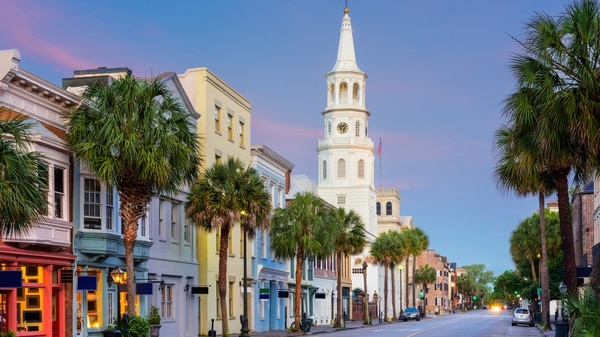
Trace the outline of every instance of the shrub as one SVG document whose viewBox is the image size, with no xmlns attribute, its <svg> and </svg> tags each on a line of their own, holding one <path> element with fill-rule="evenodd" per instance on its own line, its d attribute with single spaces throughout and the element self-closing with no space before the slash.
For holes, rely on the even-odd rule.
<svg viewBox="0 0 600 337">
<path fill-rule="evenodd" d="M 150 325 L 160 325 L 161 321 L 161 317 L 158 308 L 154 306 L 152 306 L 150 310 L 150 312 L 146 318 Z"/>
<path fill-rule="evenodd" d="M 126 336 L 131 337 L 148 337 L 150 333 L 150 324 L 147 319 L 139 316 L 133 316 L 129 318 L 129 322 L 126 331 L 127 331 Z"/>
</svg>

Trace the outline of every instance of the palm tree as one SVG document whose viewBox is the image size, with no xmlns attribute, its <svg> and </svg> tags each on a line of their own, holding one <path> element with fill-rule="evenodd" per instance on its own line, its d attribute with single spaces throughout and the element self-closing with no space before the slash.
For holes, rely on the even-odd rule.
<svg viewBox="0 0 600 337">
<path fill-rule="evenodd" d="M 139 219 L 146 214 L 147 206 L 153 195 L 177 193 L 184 184 L 192 182 L 195 178 L 200 161 L 198 153 L 199 144 L 190 117 L 165 84 L 156 79 L 151 81 L 140 81 L 128 75 L 117 80 L 110 86 L 92 84 L 82 95 L 83 104 L 67 115 L 67 141 L 76 158 L 102 182 L 107 185 L 116 187 L 120 199 L 119 214 L 123 221 L 123 233 L 127 274 L 133 276 L 134 272 L 133 254 Z M 135 314 L 135 282 L 134 277 L 127 277 L 127 289 L 128 313 L 132 318 Z"/>
<path fill-rule="evenodd" d="M 396 266 L 400 265 L 405 258 L 404 251 L 404 237 L 397 231 L 390 232 L 391 242 L 393 246 L 391 258 L 390 268 L 391 272 L 391 298 L 395 299 L 395 270 Z M 396 307 L 396 302 L 393 299 L 392 304 L 393 316 L 394 319 L 398 317 Z"/>
<path fill-rule="evenodd" d="M 334 251 L 334 237 L 335 227 L 332 231 L 331 213 L 325 202 L 317 196 L 309 192 L 303 192 L 297 194 L 285 209 L 277 208 L 271 221 L 271 247 L 276 257 L 286 259 L 296 259 L 295 279 L 296 283 L 294 313 L 296 327 L 300 326 L 301 294 L 302 273 L 304 268 L 304 259 L 308 257 L 325 257 Z"/>
<path fill-rule="evenodd" d="M 368 265 L 377 263 L 375 258 L 371 255 L 367 255 L 362 258 L 357 259 L 357 263 L 361 263 L 362 265 L 363 282 L 364 288 L 364 310 L 365 314 L 364 319 L 364 325 L 372 325 L 372 321 L 371 321 L 369 304 L 368 297 L 367 278 L 368 280 L 367 273 Z"/>
<path fill-rule="evenodd" d="M 335 322 L 335 327 L 341 327 L 342 311 L 342 257 L 347 256 L 355 255 L 362 252 L 366 244 L 364 224 L 358 214 L 352 210 L 348 212 L 342 207 L 332 211 L 332 222 L 337 224 L 336 228 L 339 230 L 335 233 L 334 242 L 337 271 L 337 316 Z"/>
<path fill-rule="evenodd" d="M 518 89 L 526 88 L 534 90 L 537 109 L 541 116 L 536 118 L 535 135 L 538 140 L 534 146 L 538 158 L 546 158 L 545 167 L 554 180 L 557 194 L 565 268 L 565 282 L 570 293 L 575 293 L 577 288 L 576 267 L 568 189 L 568 176 L 574 168 L 575 177 L 585 176 L 586 168 L 591 162 L 597 167 L 600 156 L 599 128 L 600 122 L 600 84 L 598 71 L 600 63 L 600 11 L 596 0 L 580 0 L 567 5 L 563 13 L 556 18 L 543 13 L 536 13 L 527 24 L 524 41 L 516 40 L 522 48 L 522 53 L 513 57 L 512 66 Z M 531 108 L 517 114 L 524 120 L 531 115 Z M 600 266 L 597 261 L 595 272 L 600 277 Z M 599 296 L 600 290 L 596 290 Z"/>
<path fill-rule="evenodd" d="M 422 229 L 416 227 L 406 230 L 402 231 L 401 234 L 403 237 L 404 247 L 407 258 L 406 267 L 407 267 L 406 280 L 406 292 L 408 298 L 408 257 L 413 257 L 412 270 L 412 274 L 414 278 L 416 270 L 416 256 L 420 255 L 423 250 L 426 250 L 429 244 L 429 240 L 428 237 Z M 413 285 L 412 298 L 413 303 L 416 303 L 416 295 L 415 288 Z"/>
<path fill-rule="evenodd" d="M 395 248 L 390 234 L 391 230 L 390 231 L 379 234 L 374 241 L 371 247 L 370 252 L 375 259 L 376 263 L 383 265 L 384 269 L 384 279 L 383 277 L 384 285 L 383 295 L 384 301 L 384 318 L 386 322 L 388 319 L 388 272 L 389 268 L 392 263 L 392 257 L 394 253 L 393 251 Z"/>
<path fill-rule="evenodd" d="M 31 141 L 29 132 L 33 124 L 25 119 L 12 118 L 7 120 L 0 121 L 0 246 L 3 241 L 3 236 L 10 237 L 25 234 L 35 226 L 48 211 L 47 186 L 48 172 L 42 155 L 37 152 L 31 152 L 27 150 L 28 143 Z"/>
<path fill-rule="evenodd" d="M 426 264 L 421 266 L 416 270 L 415 275 L 415 283 L 421 283 L 421 289 L 427 289 L 427 285 L 436 282 L 436 270 L 432 267 Z M 426 317 L 426 309 L 424 304 L 423 307 L 423 316 Z"/>
<path fill-rule="evenodd" d="M 220 234 L 219 253 L 218 288 L 220 299 L 221 317 L 228 317 L 227 298 L 227 263 L 229 248 L 229 238 L 232 228 L 239 223 L 243 226 L 245 235 L 252 240 L 257 230 L 267 230 L 270 224 L 271 200 L 257 171 L 250 167 L 246 168 L 239 159 L 229 157 L 226 161 L 216 163 L 205 170 L 198 181 L 193 184 L 186 204 L 186 214 L 194 224 L 209 232 L 218 229 Z M 228 319 L 222 319 L 222 330 L 224 336 L 229 336 Z"/>
</svg>

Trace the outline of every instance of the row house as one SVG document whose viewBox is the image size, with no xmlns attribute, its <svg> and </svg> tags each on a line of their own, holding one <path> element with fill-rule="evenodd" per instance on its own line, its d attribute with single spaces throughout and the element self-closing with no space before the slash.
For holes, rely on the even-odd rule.
<svg viewBox="0 0 600 337">
<path fill-rule="evenodd" d="M 200 114 L 197 124 L 197 132 L 202 141 L 201 150 L 203 168 L 207 168 L 230 157 L 237 158 L 249 167 L 251 163 L 251 102 L 206 68 L 189 68 L 178 76 L 194 110 Z M 230 332 L 241 330 L 241 322 L 239 318 L 243 313 L 243 304 L 244 284 L 251 284 L 252 280 L 243 280 L 242 270 L 244 265 L 243 238 L 243 231 L 239 223 L 231 231 L 229 239 L 229 251 L 227 265 L 227 295 L 228 311 L 224 318 L 221 311 L 217 280 L 219 269 L 219 244 L 220 237 L 218 229 L 210 232 L 200 229 L 196 233 L 197 247 L 196 256 L 198 263 L 198 286 L 208 289 L 208 294 L 198 295 L 198 333 L 206 335 L 210 329 L 219 335 L 223 333 L 221 320 L 228 320 Z M 248 291 L 249 303 L 254 301 L 255 294 Z M 254 329 L 253 322 L 249 321 L 250 330 Z M 251 311 L 248 317 L 252 317 L 256 314 Z"/>
<path fill-rule="evenodd" d="M 435 275 L 436 277 L 434 282 L 426 285 L 425 288 L 420 288 L 423 292 L 423 297 L 419 305 L 420 309 L 429 314 L 438 314 L 452 310 L 451 294 L 452 278 L 451 280 L 452 274 L 450 270 L 450 264 L 445 256 L 442 256 L 433 249 L 427 249 L 420 254 L 417 259 L 417 264 L 420 266 L 430 265 L 435 271 Z"/>
<path fill-rule="evenodd" d="M 48 186 L 47 195 L 49 207 L 48 212 L 35 228 L 24 235 L 17 237 L 6 237 L 0 240 L 0 317 L 6 324 L 5 328 L 37 336 L 53 337 L 68 335 L 73 328 L 74 324 L 71 314 L 73 306 L 73 268 L 76 256 L 72 254 L 73 203 L 72 186 L 72 159 L 65 140 L 66 131 L 63 118 L 67 111 L 78 104 L 78 97 L 20 67 L 21 54 L 17 49 L 0 50 L 0 117 L 5 119 L 17 116 L 30 118 L 33 125 L 30 149 L 41 153 L 44 157 Z"/>
<path fill-rule="evenodd" d="M 251 304 L 253 315 L 249 315 L 253 320 L 252 325 L 255 331 L 286 330 L 287 320 L 286 314 L 290 311 L 287 305 L 289 294 L 287 281 L 289 276 L 288 261 L 276 258 L 271 249 L 269 231 L 257 231 L 251 250 L 252 254 L 251 273 L 253 281 L 249 286 L 250 292 L 258 295 L 248 298 L 254 300 Z M 266 145 L 251 145 L 252 160 L 251 165 L 259 174 L 270 196 L 273 210 L 285 207 L 286 195 L 289 191 L 291 181 L 291 172 L 294 165 Z"/>
</svg>

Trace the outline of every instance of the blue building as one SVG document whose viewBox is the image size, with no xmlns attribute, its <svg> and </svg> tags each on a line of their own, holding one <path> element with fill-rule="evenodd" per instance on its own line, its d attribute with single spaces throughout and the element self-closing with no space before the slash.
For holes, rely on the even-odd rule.
<svg viewBox="0 0 600 337">
<path fill-rule="evenodd" d="M 251 300 L 250 325 L 251 330 L 258 331 L 281 330 L 286 328 L 287 301 L 287 284 L 289 272 L 287 266 L 287 261 L 276 259 L 270 248 L 270 239 L 268 231 L 258 231 L 255 239 L 252 243 L 252 253 L 251 274 L 253 279 L 251 293 L 248 300 Z M 251 166 L 259 172 L 264 184 L 271 196 L 273 209 L 285 207 L 286 194 L 289 190 L 291 173 L 294 165 L 265 145 L 252 145 L 251 150 L 252 159 Z"/>
</svg>

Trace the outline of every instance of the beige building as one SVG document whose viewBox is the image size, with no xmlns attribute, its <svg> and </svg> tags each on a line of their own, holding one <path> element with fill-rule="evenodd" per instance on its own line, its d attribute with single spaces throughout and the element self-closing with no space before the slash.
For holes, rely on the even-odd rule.
<svg viewBox="0 0 600 337">
<path fill-rule="evenodd" d="M 201 115 L 197 125 L 197 131 L 201 139 L 201 149 L 204 169 L 232 155 L 250 166 L 251 159 L 250 132 L 251 102 L 206 68 L 193 68 L 185 71 L 179 78 L 195 110 Z M 241 329 L 239 317 L 243 312 L 242 284 L 243 266 L 242 238 L 240 226 L 236 226 L 232 229 L 229 241 L 228 280 L 227 290 L 228 302 L 228 317 L 222 317 L 218 303 L 217 281 L 219 259 L 217 245 L 219 238 L 217 230 L 210 233 L 198 229 L 197 252 L 199 267 L 199 286 L 209 286 L 209 293 L 205 295 L 198 295 L 199 305 L 199 334 L 203 335 L 212 328 L 211 319 L 215 320 L 214 329 L 218 335 L 222 335 L 220 320 L 228 318 L 230 333 L 234 334 Z M 252 295 L 249 291 L 248 303 L 252 303 Z M 251 240 L 247 251 L 253 252 Z M 252 308 L 249 308 L 249 317 L 253 317 Z M 254 330 L 251 319 L 249 329 Z"/>
</svg>

